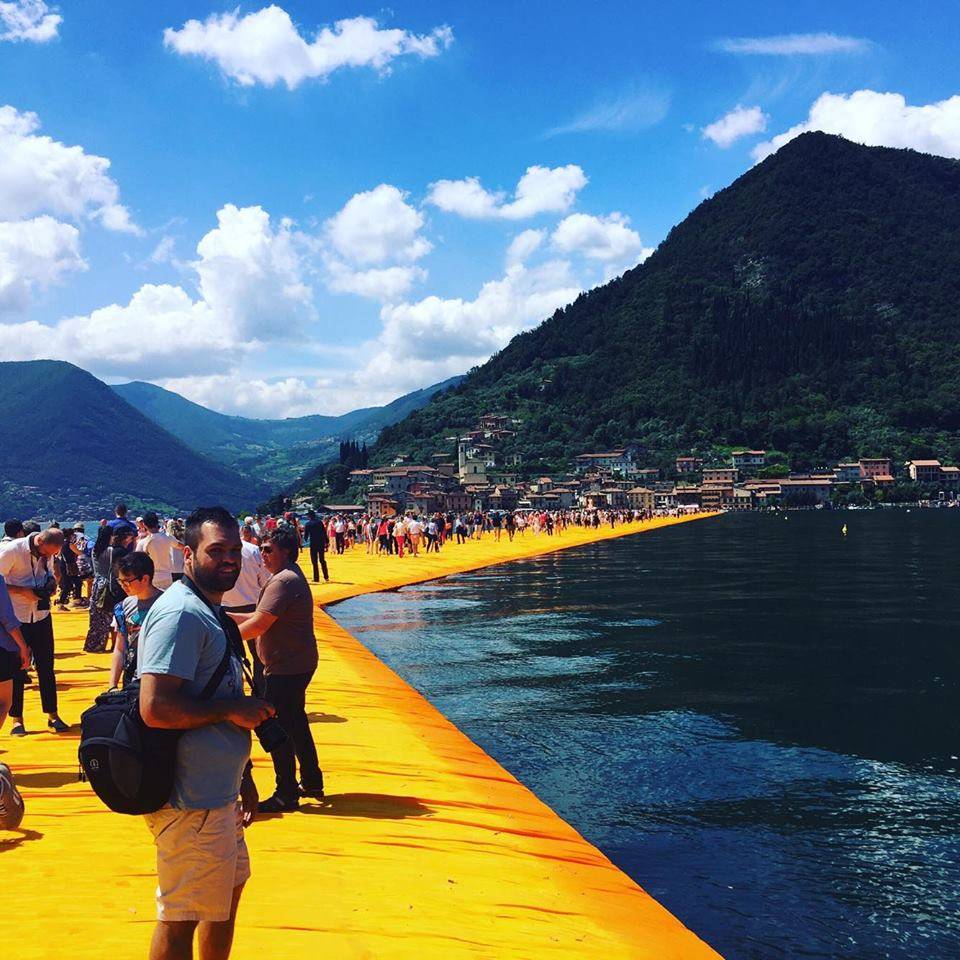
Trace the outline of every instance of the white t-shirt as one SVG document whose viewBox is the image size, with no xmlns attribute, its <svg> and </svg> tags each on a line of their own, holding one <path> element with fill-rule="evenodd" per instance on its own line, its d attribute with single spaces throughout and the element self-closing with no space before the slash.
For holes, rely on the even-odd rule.
<svg viewBox="0 0 960 960">
<path fill-rule="evenodd" d="M 47 558 L 34 556 L 30 549 L 30 543 L 35 534 L 0 544 L 0 574 L 5 580 L 8 586 L 19 586 L 33 588 L 41 586 L 52 574 Z M 26 596 L 10 594 L 15 615 L 21 623 L 30 623 L 43 620 L 50 616 L 50 610 L 37 610 L 38 599 L 32 594 Z"/>
<path fill-rule="evenodd" d="M 412 536 L 419 536 L 422 532 L 422 525 L 419 521 L 414 519 L 407 524 L 408 533 Z"/>
<path fill-rule="evenodd" d="M 176 548 L 172 545 L 177 542 L 162 531 L 157 531 L 138 541 L 136 547 L 137 551 L 144 552 L 152 559 L 154 566 L 154 575 L 153 580 L 154 586 L 161 590 L 169 588 L 173 581 L 172 575 L 173 569 L 171 553 Z"/>
<path fill-rule="evenodd" d="M 263 565 L 260 549 L 254 544 L 244 540 L 242 547 L 241 573 L 234 587 L 222 595 L 221 605 L 228 607 L 255 605 L 258 601 L 262 589 L 270 578 L 270 574 Z"/>
</svg>

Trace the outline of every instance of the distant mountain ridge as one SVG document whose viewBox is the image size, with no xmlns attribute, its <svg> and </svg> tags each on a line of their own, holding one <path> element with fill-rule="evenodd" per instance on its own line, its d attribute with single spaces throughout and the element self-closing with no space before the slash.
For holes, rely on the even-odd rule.
<svg viewBox="0 0 960 960">
<path fill-rule="evenodd" d="M 200 504 L 221 503 L 234 510 L 248 509 L 261 500 L 270 487 L 198 454 L 140 412 L 102 382 L 77 366 L 61 361 L 0 362 L 0 380 L 4 388 L 0 395 L 0 512 L 5 516 L 75 519 L 109 515 L 117 500 L 125 500 L 134 509 L 154 508 L 180 514 Z"/>
<path fill-rule="evenodd" d="M 819 132 L 798 137 L 694 210 L 641 266 L 587 293 L 531 331 L 519 335 L 459 385 L 381 433 L 370 462 L 385 463 L 402 453 L 418 464 L 448 446 L 443 437 L 473 426 L 479 415 L 493 411 L 520 419 L 517 436 L 503 445 L 503 454 L 520 454 L 527 474 L 564 468 L 575 454 L 637 441 L 649 465 L 666 465 L 680 452 L 710 452 L 723 445 L 749 445 L 782 451 L 795 467 L 815 467 L 846 457 L 871 456 L 960 458 L 960 162 L 905 150 L 867 147 Z"/>
<path fill-rule="evenodd" d="M 384 406 L 358 409 L 338 416 L 313 415 L 279 420 L 255 419 L 218 413 L 152 383 L 135 381 L 111 387 L 117 394 L 154 422 L 195 450 L 242 473 L 279 488 L 307 473 L 318 464 L 336 457 L 339 441 L 347 438 L 372 443 L 382 428 L 402 418 L 425 403 L 435 394 L 456 385 L 463 377 L 457 376 L 403 396 Z"/>
</svg>

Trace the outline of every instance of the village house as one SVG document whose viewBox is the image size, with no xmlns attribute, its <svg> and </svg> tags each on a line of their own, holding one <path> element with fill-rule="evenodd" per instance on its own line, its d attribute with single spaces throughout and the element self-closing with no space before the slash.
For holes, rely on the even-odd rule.
<svg viewBox="0 0 960 960">
<path fill-rule="evenodd" d="M 834 475 L 837 482 L 842 483 L 858 483 L 861 479 L 861 470 L 859 462 L 845 462 L 837 465 L 834 469 Z"/>
<path fill-rule="evenodd" d="M 860 479 L 872 479 L 880 475 L 892 475 L 892 460 L 889 458 L 861 458 L 859 461 L 860 473 Z"/>
<path fill-rule="evenodd" d="M 766 460 L 766 453 L 762 450 L 736 450 L 731 453 L 731 465 L 739 471 L 753 471 L 765 466 Z"/>
<path fill-rule="evenodd" d="M 628 504 L 630 509 L 642 511 L 645 514 L 652 515 L 654 508 L 654 494 L 652 490 L 646 487 L 640 486 L 636 486 L 627 491 Z"/>
<path fill-rule="evenodd" d="M 799 475 L 779 480 L 783 502 L 787 505 L 808 505 L 829 502 L 835 480 L 832 474 L 828 475 Z"/>
<path fill-rule="evenodd" d="M 941 464 L 939 460 L 910 460 L 905 463 L 909 477 L 912 481 L 922 483 L 939 483 L 941 476 Z"/>
<path fill-rule="evenodd" d="M 679 474 L 697 473 L 702 469 L 703 461 L 701 458 L 690 455 L 678 456 L 675 461 L 676 471 Z"/>
<path fill-rule="evenodd" d="M 626 475 L 635 473 L 637 468 L 635 461 L 636 449 L 633 445 L 605 452 L 580 454 L 574 459 L 576 473 L 582 473 L 590 471 L 597 471 L 608 475 L 615 472 Z"/>
<path fill-rule="evenodd" d="M 732 486 L 738 480 L 738 469 L 733 467 L 713 466 L 708 466 L 703 468 L 702 473 L 702 480 L 704 484 L 722 484 Z"/>
<path fill-rule="evenodd" d="M 702 502 L 702 487 L 694 485 L 685 485 L 679 484 L 674 487 L 674 494 L 678 508 L 695 509 L 700 509 Z"/>
<path fill-rule="evenodd" d="M 941 469 L 941 475 L 940 479 L 943 486 L 950 488 L 957 488 L 960 484 L 960 467 L 954 466 L 943 466 Z"/>
<path fill-rule="evenodd" d="M 654 491 L 653 498 L 655 512 L 669 513 L 675 511 L 677 506 L 676 496 L 672 486 L 669 490 L 661 491 Z"/>
</svg>

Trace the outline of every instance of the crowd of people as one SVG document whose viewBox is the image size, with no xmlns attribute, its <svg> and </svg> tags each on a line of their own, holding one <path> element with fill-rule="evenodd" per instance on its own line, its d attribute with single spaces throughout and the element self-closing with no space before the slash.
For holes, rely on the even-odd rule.
<svg viewBox="0 0 960 960">
<path fill-rule="evenodd" d="M 308 549 L 313 582 L 330 580 L 327 556 L 355 551 L 369 557 L 414 557 L 486 537 L 558 536 L 571 526 L 613 526 L 641 518 L 635 511 L 476 511 L 422 515 L 412 512 L 385 517 L 363 514 L 247 516 L 239 520 L 221 507 L 200 508 L 185 519 L 162 520 L 152 511 L 132 520 L 121 502 L 110 519 L 102 520 L 91 543 L 81 523 L 68 529 L 8 519 L 0 546 L 0 729 L 9 715 L 11 737 L 27 736 L 24 695 L 34 670 L 48 730 L 59 735 L 71 729 L 58 712 L 52 609 L 89 611 L 84 652 L 109 655 L 109 689 L 136 689 L 140 714 L 146 726 L 179 731 L 175 787 L 167 805 L 145 817 L 157 846 L 158 916 L 151 958 L 189 957 L 198 925 L 201 939 L 228 955 L 239 896 L 251 870 L 242 828 L 258 813 L 283 814 L 295 811 L 303 798 L 324 799 L 324 778 L 306 714 L 306 692 L 318 664 L 312 594 L 298 560 L 301 550 Z M 265 726 L 273 717 L 280 729 L 270 745 L 276 788 L 270 797 L 260 801 L 250 770 L 250 731 L 255 730 L 266 747 Z M 25 811 L 10 768 L 0 763 L 0 827 L 17 827 Z"/>
</svg>

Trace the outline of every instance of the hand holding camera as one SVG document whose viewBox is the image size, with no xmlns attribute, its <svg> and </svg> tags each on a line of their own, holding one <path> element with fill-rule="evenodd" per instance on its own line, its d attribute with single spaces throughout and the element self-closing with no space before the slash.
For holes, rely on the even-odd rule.
<svg viewBox="0 0 960 960">
<path fill-rule="evenodd" d="M 55 577 L 48 575 L 42 583 L 31 588 L 38 601 L 37 606 L 37 611 L 45 611 L 50 609 L 52 597 L 56 591 L 57 585 Z"/>
<path fill-rule="evenodd" d="M 236 701 L 229 718 L 235 724 L 245 729 L 253 730 L 265 752 L 271 753 L 287 740 L 287 734 L 275 716 L 275 708 L 265 701 L 254 697 L 248 697 Z"/>
</svg>

